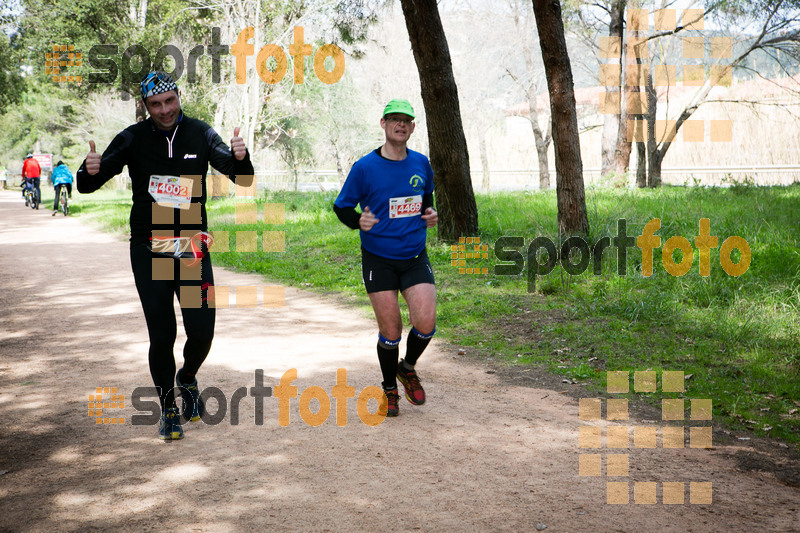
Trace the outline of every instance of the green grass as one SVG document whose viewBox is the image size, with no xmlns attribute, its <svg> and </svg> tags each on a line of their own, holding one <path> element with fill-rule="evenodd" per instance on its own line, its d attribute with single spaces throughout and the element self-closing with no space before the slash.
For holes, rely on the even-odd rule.
<svg viewBox="0 0 800 533">
<path fill-rule="evenodd" d="M 616 247 L 603 253 L 601 276 L 593 274 L 591 264 L 585 273 L 571 277 L 558 264 L 549 275 L 536 277 L 536 292 L 529 292 L 525 275 L 495 276 L 494 242 L 501 236 L 520 236 L 525 244 L 518 248 L 523 258 L 532 239 L 544 235 L 561 247 L 557 233 L 555 192 L 478 195 L 481 244 L 489 244 L 488 259 L 467 259 L 467 266 L 489 268 L 487 275 L 461 274 L 451 265 L 450 244 L 437 240 L 434 229 L 429 232 L 429 252 L 437 279 L 438 301 L 437 327 L 439 335 L 481 357 L 491 356 L 510 365 L 536 365 L 587 384 L 599 393 L 604 390 L 606 370 L 653 370 L 659 373 L 664 370 L 681 370 L 689 376 L 685 398 L 712 398 L 715 422 L 737 430 L 745 429 L 798 444 L 800 438 L 800 399 L 800 356 L 796 347 L 800 334 L 800 259 L 796 221 L 800 186 L 780 188 L 737 186 L 726 189 L 664 187 L 658 190 L 587 189 L 587 203 L 591 232 L 587 239 L 590 244 L 605 236 L 616 237 L 618 220 L 627 219 L 629 236 L 638 237 L 647 221 L 659 217 L 661 245 L 653 255 L 654 276 L 642 277 L 640 248 L 628 248 L 625 276 L 618 275 Z M 284 203 L 286 217 L 283 225 L 235 225 L 233 199 L 212 200 L 207 204 L 211 229 L 219 231 L 285 231 L 285 253 L 215 253 L 215 263 L 240 270 L 258 272 L 277 282 L 336 295 L 365 308 L 369 305 L 361 282 L 358 232 L 343 227 L 330 208 L 336 195 L 275 193 L 258 199 L 257 203 Z M 699 276 L 697 249 L 691 271 L 679 278 L 666 273 L 660 249 L 670 236 L 684 236 L 693 246 L 700 218 L 710 218 L 711 234 L 719 239 L 710 256 L 710 277 Z M 125 231 L 130 200 L 105 191 L 100 198 L 82 196 L 73 203 L 73 213 L 88 214 L 112 231 Z M 719 246 L 729 236 L 740 236 L 748 242 L 752 255 L 749 270 L 739 278 L 728 275 L 720 265 Z M 680 397 L 674 393 L 636 395 L 657 406 L 662 397 Z M 680 262 L 679 250 L 672 258 Z"/>
</svg>

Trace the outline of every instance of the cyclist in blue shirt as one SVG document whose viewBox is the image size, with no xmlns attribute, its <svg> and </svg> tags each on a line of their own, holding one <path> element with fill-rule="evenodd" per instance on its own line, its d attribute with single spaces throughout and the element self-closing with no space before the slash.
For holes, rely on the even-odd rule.
<svg viewBox="0 0 800 533">
<path fill-rule="evenodd" d="M 53 216 L 57 215 L 60 192 L 62 187 L 66 188 L 69 198 L 71 199 L 73 176 L 71 172 L 63 161 L 59 160 L 51 175 L 51 179 L 54 185 L 55 195 L 53 207 Z"/>
<path fill-rule="evenodd" d="M 383 378 L 383 388 L 387 398 L 386 416 L 399 415 L 397 379 L 404 385 L 407 399 L 414 405 L 423 405 L 426 397 L 415 370 L 415 364 L 435 333 L 436 298 L 434 277 L 425 247 L 427 230 L 437 224 L 438 216 L 433 206 L 433 172 L 427 157 L 407 148 L 407 142 L 415 127 L 413 108 L 407 100 L 391 100 L 385 108 L 380 123 L 385 135 L 385 144 L 355 162 L 334 205 L 334 210 L 341 221 L 351 229 L 360 229 L 362 252 L 362 276 L 378 323 L 379 333 L 377 351 Z M 399 305 L 398 291 L 407 302 L 412 328 L 408 337 L 405 358 L 398 362 L 400 342 L 403 328 Z M 361 214 L 355 210 L 356 204 L 362 206 Z"/>
</svg>

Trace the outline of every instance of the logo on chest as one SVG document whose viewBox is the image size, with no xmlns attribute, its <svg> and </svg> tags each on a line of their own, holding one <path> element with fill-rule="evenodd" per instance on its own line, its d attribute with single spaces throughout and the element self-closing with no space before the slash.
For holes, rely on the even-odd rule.
<svg viewBox="0 0 800 533">
<path fill-rule="evenodd" d="M 410 178 L 409 183 L 416 193 L 416 191 L 421 192 L 425 185 L 425 179 L 420 176 L 415 174 Z"/>
</svg>

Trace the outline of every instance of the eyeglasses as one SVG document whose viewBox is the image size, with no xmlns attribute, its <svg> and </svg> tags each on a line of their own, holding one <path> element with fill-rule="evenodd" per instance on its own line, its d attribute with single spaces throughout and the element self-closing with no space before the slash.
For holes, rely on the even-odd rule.
<svg viewBox="0 0 800 533">
<path fill-rule="evenodd" d="M 412 124 L 414 121 L 414 119 L 405 115 L 389 115 L 384 119 L 388 122 L 404 123 L 408 125 Z"/>
</svg>

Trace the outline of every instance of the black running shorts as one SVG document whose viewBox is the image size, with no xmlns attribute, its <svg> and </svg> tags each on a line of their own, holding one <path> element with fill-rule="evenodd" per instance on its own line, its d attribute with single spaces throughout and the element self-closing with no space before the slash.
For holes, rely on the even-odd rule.
<svg viewBox="0 0 800 533">
<path fill-rule="evenodd" d="M 402 292 L 410 286 L 425 283 L 435 284 L 434 277 L 426 249 L 417 256 L 406 260 L 396 260 L 384 258 L 373 254 L 362 248 L 362 274 L 367 293 L 371 293 L 390 290 L 398 290 Z"/>
</svg>

